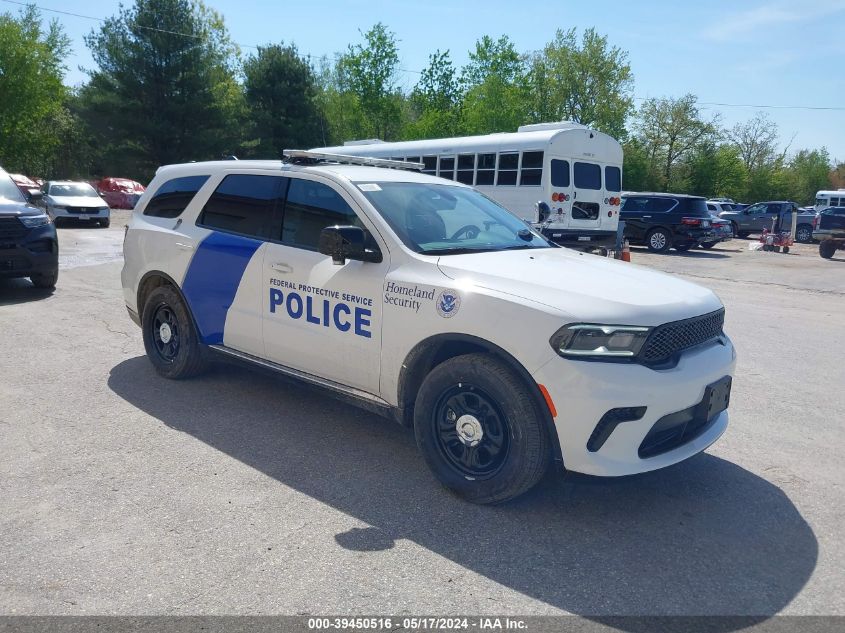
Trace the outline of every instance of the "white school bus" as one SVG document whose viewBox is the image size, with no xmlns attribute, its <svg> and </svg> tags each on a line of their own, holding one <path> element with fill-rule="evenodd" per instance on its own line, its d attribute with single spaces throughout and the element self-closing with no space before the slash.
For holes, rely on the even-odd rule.
<svg viewBox="0 0 845 633">
<path fill-rule="evenodd" d="M 546 237 L 558 243 L 579 248 L 608 247 L 614 243 L 619 219 L 623 154 L 621 144 L 611 136 L 576 123 L 558 122 L 520 126 L 518 132 L 400 142 L 385 142 L 377 140 L 349 141 L 342 146 L 317 148 L 313 151 L 423 163 L 425 173 L 471 185 L 499 203 L 519 218 L 527 219 L 536 225 Z M 537 202 L 548 204 L 547 214 L 544 207 Z"/>
</svg>

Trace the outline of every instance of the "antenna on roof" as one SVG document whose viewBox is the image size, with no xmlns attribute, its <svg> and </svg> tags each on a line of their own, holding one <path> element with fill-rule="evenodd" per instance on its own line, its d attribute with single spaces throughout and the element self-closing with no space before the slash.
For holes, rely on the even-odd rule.
<svg viewBox="0 0 845 633">
<path fill-rule="evenodd" d="M 356 156 L 301 150 L 283 150 L 283 161 L 294 164 L 309 165 L 321 163 L 332 163 L 413 170 L 423 170 L 424 163 L 399 161 L 395 160 Z"/>
</svg>

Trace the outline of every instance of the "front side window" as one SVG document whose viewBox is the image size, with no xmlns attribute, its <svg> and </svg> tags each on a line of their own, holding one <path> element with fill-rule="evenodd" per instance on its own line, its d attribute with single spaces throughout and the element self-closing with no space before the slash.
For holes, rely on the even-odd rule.
<svg viewBox="0 0 845 633">
<path fill-rule="evenodd" d="M 762 204 L 757 204 L 751 206 L 746 209 L 746 214 L 757 214 L 765 212 L 766 205 Z"/>
<path fill-rule="evenodd" d="M 607 191 L 614 192 L 621 192 L 621 171 L 619 167 L 611 166 L 605 166 L 605 187 Z"/>
<path fill-rule="evenodd" d="M 181 214 L 208 179 L 209 175 L 198 175 L 172 179 L 165 182 L 158 189 L 153 197 L 149 200 L 143 213 L 146 216 L 168 218 L 176 218 Z"/>
<path fill-rule="evenodd" d="M 329 186 L 319 182 L 301 179 L 292 179 L 288 190 L 283 217 L 282 238 L 283 243 L 311 250 L 318 250 L 320 234 L 324 228 L 336 225 L 348 225 L 363 226 L 354 211 L 338 192 Z"/>
<path fill-rule="evenodd" d="M 551 178 L 552 186 L 558 188 L 568 188 L 570 185 L 570 165 L 568 161 L 564 160 L 553 159 L 551 162 Z"/>
<path fill-rule="evenodd" d="M 279 176 L 254 175 L 248 174 L 232 174 L 225 177 L 206 203 L 199 217 L 197 224 L 205 227 L 246 236 L 264 239 L 268 237 L 272 214 L 278 199 L 282 195 L 287 178 Z"/>
<path fill-rule="evenodd" d="M 446 185 L 408 182 L 383 182 L 378 184 L 378 189 L 371 188 L 361 191 L 407 247 L 421 254 L 440 255 L 520 249 L 551 248 L 551 244 L 504 208 L 476 190 Z"/>
<path fill-rule="evenodd" d="M 515 186 L 517 181 L 517 172 L 519 160 L 519 153 L 503 153 L 499 155 L 497 185 Z"/>
<path fill-rule="evenodd" d="M 574 182 L 575 188 L 582 189 L 601 190 L 601 166 L 590 163 L 574 162 Z"/>
</svg>

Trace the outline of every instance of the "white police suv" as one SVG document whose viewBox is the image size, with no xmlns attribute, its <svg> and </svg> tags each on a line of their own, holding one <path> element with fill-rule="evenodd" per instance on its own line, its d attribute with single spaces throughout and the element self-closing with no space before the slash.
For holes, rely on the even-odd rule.
<svg viewBox="0 0 845 633">
<path fill-rule="evenodd" d="M 414 164 L 291 151 L 285 161 L 228 161 L 162 166 L 135 209 L 124 243 L 123 290 L 130 317 L 141 326 L 147 354 L 160 375 L 174 379 L 194 376 L 214 353 L 229 355 L 317 385 L 414 428 L 418 446 L 439 481 L 461 496 L 479 504 L 503 501 L 529 490 L 554 461 L 575 472 L 612 476 L 644 472 L 676 463 L 705 449 L 725 431 L 735 352 L 723 330 L 724 308 L 712 291 L 665 274 L 555 246 L 492 200 L 468 186 L 408 170 Z"/>
</svg>

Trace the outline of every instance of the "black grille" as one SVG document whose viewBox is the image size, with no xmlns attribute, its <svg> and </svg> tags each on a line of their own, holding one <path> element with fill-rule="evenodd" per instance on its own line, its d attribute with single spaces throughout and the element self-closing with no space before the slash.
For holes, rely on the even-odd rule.
<svg viewBox="0 0 845 633">
<path fill-rule="evenodd" d="M 67 213 L 78 214 L 96 214 L 99 212 L 99 208 L 93 207 L 66 207 Z"/>
<path fill-rule="evenodd" d="M 724 308 L 716 311 L 697 317 L 669 323 L 659 326 L 651 333 L 640 353 L 640 359 L 647 364 L 658 364 L 666 362 L 680 352 L 714 339 L 722 335 L 724 320 Z"/>
<path fill-rule="evenodd" d="M 17 218 L 11 217 L 7 217 L 5 218 L 0 218 L 0 241 L 11 241 L 25 236 L 28 232 L 26 228 Z"/>
</svg>

